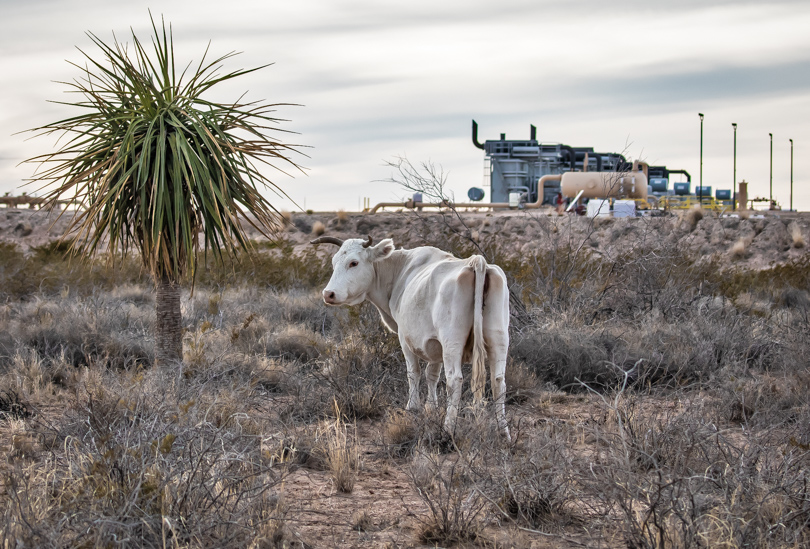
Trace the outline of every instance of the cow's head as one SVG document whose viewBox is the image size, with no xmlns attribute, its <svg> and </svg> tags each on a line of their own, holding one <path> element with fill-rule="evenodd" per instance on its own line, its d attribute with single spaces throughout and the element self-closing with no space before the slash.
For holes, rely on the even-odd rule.
<svg viewBox="0 0 810 549">
<path fill-rule="evenodd" d="M 327 305 L 356 305 L 363 302 L 375 279 L 375 272 L 373 263 L 389 257 L 394 250 L 393 240 L 385 239 L 373 247 L 370 235 L 367 240 L 359 239 L 350 239 L 343 241 L 334 237 L 321 237 L 311 241 L 312 244 L 329 243 L 339 245 L 341 249 L 332 257 L 333 271 L 331 279 L 322 293 L 324 301 Z"/>
</svg>

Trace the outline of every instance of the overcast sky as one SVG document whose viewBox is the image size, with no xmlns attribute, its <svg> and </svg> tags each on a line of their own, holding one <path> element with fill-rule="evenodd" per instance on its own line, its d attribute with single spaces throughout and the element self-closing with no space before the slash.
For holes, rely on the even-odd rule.
<svg viewBox="0 0 810 549">
<path fill-rule="evenodd" d="M 307 146 L 307 176 L 274 178 L 300 206 L 318 210 L 357 209 L 363 196 L 373 203 L 403 198 L 407 191 L 384 180 L 392 175 L 385 163 L 399 156 L 441 165 L 458 200 L 464 198 L 469 187 L 483 185 L 484 154 L 470 142 L 471 119 L 478 120 L 480 139 L 529 139 L 529 124 L 537 126 L 538 140 L 609 151 L 691 172 L 695 184 L 699 179 L 700 112 L 705 113 L 703 184 L 731 189 L 733 160 L 732 122 L 738 123 L 737 179 L 750 181 L 749 196 L 769 194 L 769 132 L 773 133 L 773 183 L 775 199 L 789 207 L 790 138 L 794 139 L 794 208 L 810 210 L 810 53 L 810 2 L 756 2 L 707 0 L 604 2 L 593 0 L 407 1 L 271 0 L 211 2 L 172 0 L 158 2 L 101 0 L 0 0 L 3 15 L 0 21 L 0 192 L 20 193 L 22 181 L 33 173 L 33 165 L 17 166 L 23 159 L 53 150 L 52 138 L 28 140 L 17 132 L 75 114 L 70 108 L 46 102 L 65 99 L 65 86 L 54 82 L 79 76 L 65 60 L 81 61 L 77 47 L 95 54 L 86 30 L 104 39 L 127 39 L 130 27 L 145 40 L 150 32 L 148 10 L 172 23 L 179 61 L 199 60 L 209 39 L 213 54 L 241 51 L 226 68 L 275 65 L 240 79 L 221 91 L 231 99 L 248 90 L 247 98 L 301 104 L 279 111 L 295 142 Z M 278 206 L 291 209 L 291 203 L 277 198 Z"/>
</svg>

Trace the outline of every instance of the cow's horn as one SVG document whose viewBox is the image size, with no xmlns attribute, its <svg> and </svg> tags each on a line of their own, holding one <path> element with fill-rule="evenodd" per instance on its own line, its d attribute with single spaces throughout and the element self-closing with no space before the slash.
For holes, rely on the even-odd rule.
<svg viewBox="0 0 810 549">
<path fill-rule="evenodd" d="M 322 236 L 311 241 L 310 243 L 314 245 L 323 243 L 334 244 L 338 246 L 343 246 L 344 241 L 338 238 L 330 236 Z"/>
<path fill-rule="evenodd" d="M 368 248 L 372 243 L 372 238 L 369 234 L 367 237 L 368 238 L 367 242 L 363 243 L 363 247 L 366 248 Z"/>
</svg>

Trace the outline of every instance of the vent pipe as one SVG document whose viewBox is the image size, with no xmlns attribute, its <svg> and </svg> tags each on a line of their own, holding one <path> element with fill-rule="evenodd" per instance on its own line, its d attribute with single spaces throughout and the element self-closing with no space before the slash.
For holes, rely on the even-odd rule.
<svg viewBox="0 0 810 549">
<path fill-rule="evenodd" d="M 485 149 L 484 145 L 478 141 L 478 125 L 476 121 L 472 119 L 472 139 L 474 146 L 480 149 Z"/>
</svg>

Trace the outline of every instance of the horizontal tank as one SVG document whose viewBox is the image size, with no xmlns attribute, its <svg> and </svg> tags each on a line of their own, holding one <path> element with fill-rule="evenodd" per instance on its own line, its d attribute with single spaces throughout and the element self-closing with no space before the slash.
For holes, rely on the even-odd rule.
<svg viewBox="0 0 810 549">
<path fill-rule="evenodd" d="M 680 196 L 685 196 L 690 194 L 690 182 L 679 182 L 674 184 L 674 191 L 675 195 Z"/>
<path fill-rule="evenodd" d="M 624 197 L 636 199 L 647 199 L 647 178 L 643 172 L 637 171 L 635 172 L 567 172 L 562 174 L 561 189 L 564 196 L 574 198 L 581 190 L 583 192 L 582 198 L 615 198 Z"/>
<path fill-rule="evenodd" d="M 668 179 L 664 178 L 655 178 L 651 177 L 649 180 L 649 184 L 653 192 L 662 193 L 666 193 L 668 189 Z"/>
</svg>

